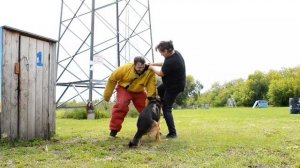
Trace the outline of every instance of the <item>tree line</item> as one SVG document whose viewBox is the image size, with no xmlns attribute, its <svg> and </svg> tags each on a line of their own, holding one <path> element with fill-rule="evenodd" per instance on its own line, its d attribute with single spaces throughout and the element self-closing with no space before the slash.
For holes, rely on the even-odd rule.
<svg viewBox="0 0 300 168">
<path fill-rule="evenodd" d="M 187 83 L 185 91 L 180 94 L 175 103 L 179 106 L 186 107 L 192 106 L 194 105 L 198 106 L 202 104 L 209 104 L 214 107 L 223 107 L 226 105 L 228 98 L 234 98 L 238 106 L 249 107 L 253 105 L 256 100 L 267 100 L 269 103 L 269 105 L 278 106 L 288 106 L 289 98 L 300 97 L 300 66 L 293 68 L 284 68 L 280 70 L 272 70 L 266 73 L 260 71 L 256 71 L 252 74 L 249 75 L 247 79 L 237 79 L 221 84 L 218 82 L 214 83 L 208 91 L 201 93 L 204 87 L 200 81 L 196 80 L 190 75 L 187 76 Z"/>
</svg>

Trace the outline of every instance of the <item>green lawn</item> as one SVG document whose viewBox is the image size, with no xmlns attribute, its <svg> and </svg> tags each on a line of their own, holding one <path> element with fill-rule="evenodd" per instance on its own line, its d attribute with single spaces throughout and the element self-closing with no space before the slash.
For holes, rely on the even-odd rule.
<svg viewBox="0 0 300 168">
<path fill-rule="evenodd" d="M 169 139 L 162 138 L 161 143 L 156 143 L 153 138 L 143 137 L 143 143 L 138 149 L 129 149 L 127 145 L 129 141 L 133 136 L 136 130 L 136 118 L 126 118 L 122 130 L 119 134 L 119 138 L 112 140 L 108 137 L 109 131 L 108 127 L 109 119 L 92 120 L 83 120 L 57 119 L 57 134 L 49 141 L 37 140 L 29 142 L 20 142 L 10 143 L 2 140 L 0 144 L 0 167 L 131 167 L 180 167 L 184 168 L 193 167 L 252 167 L 300 167 L 300 115 L 289 114 L 289 108 L 272 108 L 262 109 L 240 108 L 214 108 L 206 110 L 202 109 L 196 110 L 179 110 L 174 111 L 175 122 L 177 127 L 178 135 L 177 139 Z M 164 119 L 162 117 L 161 124 L 162 133 L 165 135 L 167 131 Z"/>
</svg>

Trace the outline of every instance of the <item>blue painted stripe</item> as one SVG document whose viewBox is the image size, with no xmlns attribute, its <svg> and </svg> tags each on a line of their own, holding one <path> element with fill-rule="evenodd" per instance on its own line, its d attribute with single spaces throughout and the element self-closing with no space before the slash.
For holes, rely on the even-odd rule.
<svg viewBox="0 0 300 168">
<path fill-rule="evenodd" d="M 1 96 L 0 100 L 0 104 L 1 104 L 2 94 L 2 58 L 3 60 L 2 55 L 2 37 L 3 29 L 4 28 L 0 27 L 0 98 Z M 0 113 L 2 111 L 1 107 L 0 109 Z"/>
</svg>

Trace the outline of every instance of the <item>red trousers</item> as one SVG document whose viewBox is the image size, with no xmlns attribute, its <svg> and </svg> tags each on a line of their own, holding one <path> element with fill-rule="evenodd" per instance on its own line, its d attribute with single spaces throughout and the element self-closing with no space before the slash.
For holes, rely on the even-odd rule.
<svg viewBox="0 0 300 168">
<path fill-rule="evenodd" d="M 127 114 L 129 110 L 129 105 L 132 100 L 133 104 L 137 110 L 139 112 L 140 112 L 145 108 L 145 104 L 147 97 L 147 96 L 146 92 L 140 92 L 136 93 L 127 91 L 126 89 L 120 86 L 117 86 L 116 91 L 117 91 L 117 95 L 116 104 L 113 106 L 111 119 L 110 122 L 110 130 L 114 130 L 118 132 L 121 130 L 123 121 Z"/>
</svg>

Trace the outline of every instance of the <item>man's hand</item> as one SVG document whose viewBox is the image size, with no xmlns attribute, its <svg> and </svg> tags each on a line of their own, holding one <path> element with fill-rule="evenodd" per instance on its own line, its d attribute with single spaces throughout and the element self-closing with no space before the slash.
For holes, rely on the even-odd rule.
<svg viewBox="0 0 300 168">
<path fill-rule="evenodd" d="M 110 100 L 110 98 L 108 97 L 104 97 L 103 100 L 107 102 L 111 101 Z"/>
</svg>

